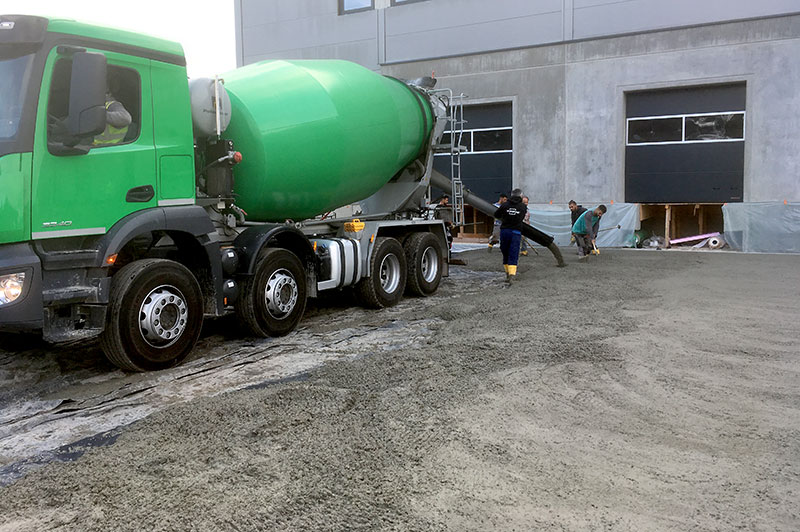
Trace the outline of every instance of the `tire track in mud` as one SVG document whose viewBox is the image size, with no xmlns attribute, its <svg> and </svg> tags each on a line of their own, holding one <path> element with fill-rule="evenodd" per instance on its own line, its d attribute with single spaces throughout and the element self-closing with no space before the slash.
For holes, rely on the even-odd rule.
<svg viewBox="0 0 800 532">
<path fill-rule="evenodd" d="M 467 285 L 462 292 L 479 291 L 496 276 L 481 272 L 451 269 L 451 278 L 443 280 L 439 293 L 429 298 L 407 298 L 394 308 L 374 312 L 359 308 L 336 308 L 341 302 L 332 300 L 312 308 L 297 331 L 287 337 L 260 339 L 227 337 L 231 328 L 237 329 L 235 321 L 228 317 L 212 321 L 189 360 L 174 368 L 158 372 L 129 374 L 116 369 L 105 360 L 95 341 L 76 345 L 70 349 L 51 347 L 33 338 L 34 349 L 24 349 L 25 339 L 14 338 L 10 352 L 0 348 L 0 486 L 9 484 L 29 471 L 53 460 L 72 460 L 90 447 L 112 443 L 122 428 L 159 410 L 200 397 L 208 397 L 246 388 L 261 387 L 295 378 L 329 361 L 349 359 L 411 346 L 424 341 L 431 333 L 430 326 L 441 318 L 427 317 L 424 309 L 440 303 L 442 299 L 452 297 L 456 283 Z M 412 307 L 421 310 L 410 319 L 399 318 Z"/>
</svg>

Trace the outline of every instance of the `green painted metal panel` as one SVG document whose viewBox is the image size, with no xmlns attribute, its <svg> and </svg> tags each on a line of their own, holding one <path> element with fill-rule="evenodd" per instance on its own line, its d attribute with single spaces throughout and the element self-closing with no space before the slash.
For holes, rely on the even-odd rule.
<svg viewBox="0 0 800 532">
<path fill-rule="evenodd" d="M 188 199 L 193 199 L 195 191 L 195 182 L 193 158 L 187 155 L 160 156 L 159 198 L 165 200 Z"/>
<path fill-rule="evenodd" d="M 101 50 L 90 50 L 106 54 L 109 66 L 123 67 L 135 71 L 140 81 L 140 113 L 132 113 L 141 123 L 132 125 L 140 130 L 135 142 L 116 146 L 93 147 L 87 155 L 60 156 L 49 153 L 47 145 L 47 111 L 54 66 L 59 54 L 54 48 L 48 57 L 37 110 L 31 195 L 31 233 L 33 238 L 44 238 L 77 234 L 102 234 L 123 217 L 133 212 L 158 205 L 156 198 L 146 203 L 126 202 L 127 192 L 132 188 L 146 185 L 157 186 L 157 177 L 153 133 L 150 73 L 150 60 Z"/>
<path fill-rule="evenodd" d="M 194 155 L 191 111 L 188 84 L 185 68 L 174 65 L 153 61 L 151 65 L 151 75 L 153 87 L 158 87 L 153 92 L 153 105 L 152 109 L 155 147 L 159 162 L 159 199 L 178 199 L 194 200 L 195 195 Z"/>
<path fill-rule="evenodd" d="M 0 158 L 0 244 L 23 241 L 30 238 L 30 197 L 31 163 L 32 156 L 29 152 L 21 154 L 10 154 Z"/>
<path fill-rule="evenodd" d="M 281 221 L 287 219 L 305 219 L 370 196 L 419 155 L 432 129 L 432 111 L 426 99 L 403 83 L 346 61 L 269 61 L 246 66 L 224 75 L 226 89 L 230 93 L 232 110 L 231 123 L 225 134 L 243 155 L 243 160 L 234 170 L 237 202 L 248 214 L 248 219 L 260 221 Z"/>
<path fill-rule="evenodd" d="M 143 48 L 180 56 L 184 55 L 182 46 L 176 42 L 140 33 L 136 33 L 115 28 L 98 26 L 73 20 L 53 18 L 49 20 L 47 32 L 61 33 L 87 37 L 97 39 L 106 40 L 110 42 Z"/>
</svg>

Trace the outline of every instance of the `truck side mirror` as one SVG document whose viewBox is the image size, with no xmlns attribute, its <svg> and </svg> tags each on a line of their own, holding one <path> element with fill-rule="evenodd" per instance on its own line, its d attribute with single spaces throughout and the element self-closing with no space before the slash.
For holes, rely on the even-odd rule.
<svg viewBox="0 0 800 532">
<path fill-rule="evenodd" d="M 105 100 L 107 80 L 107 63 L 106 58 L 103 54 L 87 52 L 78 52 L 73 55 L 70 87 L 69 110 L 67 123 L 69 132 L 76 137 L 89 137 L 102 133 L 106 125 L 106 115 Z"/>
</svg>

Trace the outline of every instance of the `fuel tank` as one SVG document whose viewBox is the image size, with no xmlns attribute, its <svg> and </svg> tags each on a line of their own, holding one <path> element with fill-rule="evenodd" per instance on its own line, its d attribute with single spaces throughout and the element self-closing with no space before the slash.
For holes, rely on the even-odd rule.
<svg viewBox="0 0 800 532">
<path fill-rule="evenodd" d="M 248 220 L 265 221 L 302 220 L 366 198 L 374 193 L 422 153 L 427 144 L 433 123 L 431 104 L 423 93 L 398 80 L 383 76 L 351 62 L 334 60 L 294 61 L 276 60 L 247 65 L 224 75 L 225 87 L 231 99 L 231 119 L 225 135 L 243 155 L 243 161 L 234 168 L 236 204 L 246 211 Z"/>
</svg>

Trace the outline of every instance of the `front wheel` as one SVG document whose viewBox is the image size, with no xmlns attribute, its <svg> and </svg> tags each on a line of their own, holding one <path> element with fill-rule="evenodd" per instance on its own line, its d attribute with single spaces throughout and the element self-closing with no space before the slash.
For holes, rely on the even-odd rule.
<svg viewBox="0 0 800 532">
<path fill-rule="evenodd" d="M 189 270 L 177 262 L 161 259 L 144 259 L 125 265 L 113 278 L 106 327 L 100 338 L 101 347 L 109 360 L 122 369 L 133 371 L 144 371 L 164 369 L 173 366 L 183 360 L 191 351 L 199 337 L 202 326 L 204 306 L 202 292 L 197 281 Z"/>
<path fill-rule="evenodd" d="M 406 285 L 407 271 L 407 266 L 405 254 L 403 248 L 396 239 L 387 237 L 380 237 L 375 240 L 370 258 L 370 276 L 358 282 L 355 288 L 356 295 L 363 305 L 372 308 L 381 308 L 393 306 L 399 302 L 402 297 Z"/>
<path fill-rule="evenodd" d="M 296 328 L 304 313 L 307 295 L 305 270 L 296 255 L 286 249 L 276 248 L 268 248 L 261 252 L 254 275 L 242 283 L 240 299 L 236 306 L 236 313 L 254 335 L 263 337 L 270 336 L 276 337 L 288 334 Z"/>
</svg>

